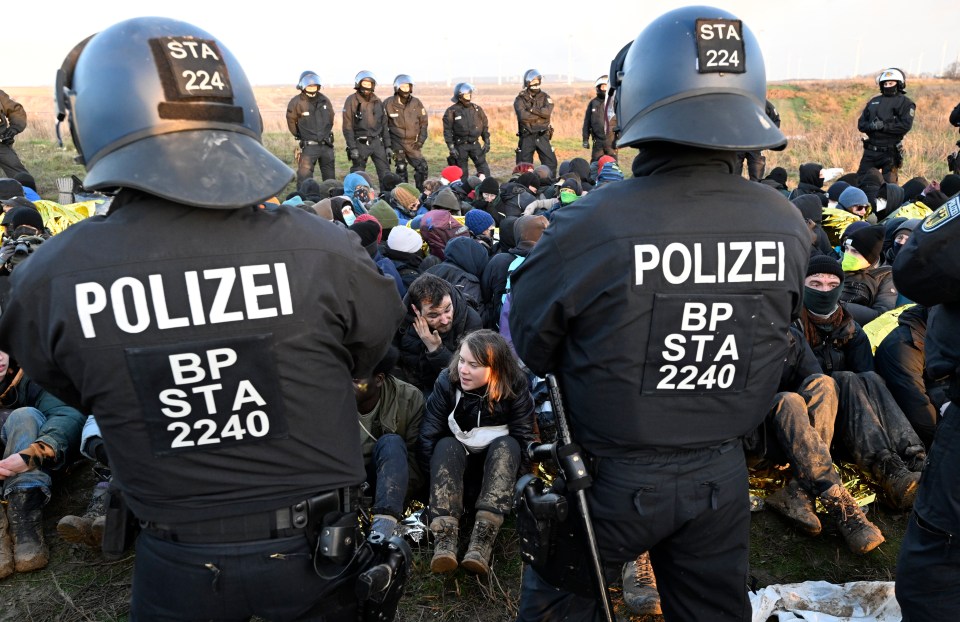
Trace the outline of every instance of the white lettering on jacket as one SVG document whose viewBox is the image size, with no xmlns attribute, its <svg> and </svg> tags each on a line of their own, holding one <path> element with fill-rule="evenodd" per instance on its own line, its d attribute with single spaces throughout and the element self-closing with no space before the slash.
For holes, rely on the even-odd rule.
<svg viewBox="0 0 960 622">
<path fill-rule="evenodd" d="M 120 277 L 107 286 L 95 281 L 79 283 L 75 286 L 76 307 L 83 334 L 86 339 L 96 338 L 93 317 L 110 309 L 115 323 L 120 330 L 132 334 L 141 333 L 153 325 L 162 330 L 182 327 L 260 319 L 293 314 L 292 298 L 286 264 L 274 263 L 183 272 L 180 280 L 167 275 L 153 274 L 144 279 L 130 276 Z M 186 294 L 190 316 L 171 317 L 165 293 L 177 280 Z M 231 295 L 238 284 L 244 305 L 239 308 L 227 308 Z M 216 291 L 212 296 L 202 297 L 200 279 L 216 283 Z M 270 307 L 264 301 L 264 297 L 275 297 Z"/>
<path fill-rule="evenodd" d="M 785 249 L 782 241 L 732 241 L 713 244 L 698 243 L 688 244 L 677 242 L 669 243 L 662 251 L 656 244 L 637 244 L 634 248 L 636 276 L 635 285 L 643 285 L 650 271 L 659 271 L 666 282 L 673 285 L 723 283 L 770 282 L 784 281 L 784 263 Z M 715 271 L 706 272 L 706 266 L 716 265 Z"/>
</svg>

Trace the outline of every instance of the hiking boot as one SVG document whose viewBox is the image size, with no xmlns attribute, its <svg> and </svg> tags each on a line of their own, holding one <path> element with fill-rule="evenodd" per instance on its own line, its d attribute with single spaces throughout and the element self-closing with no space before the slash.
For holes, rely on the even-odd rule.
<svg viewBox="0 0 960 622">
<path fill-rule="evenodd" d="M 12 542 L 5 508 L 0 504 L 0 579 L 5 578 L 14 572 L 14 559 Z"/>
<path fill-rule="evenodd" d="M 809 535 L 813 536 L 820 535 L 822 528 L 820 521 L 815 512 L 813 500 L 809 492 L 794 479 L 790 481 L 787 485 L 765 498 L 765 506 L 772 508 L 791 520 L 800 530 Z"/>
<path fill-rule="evenodd" d="M 636 615 L 661 615 L 661 605 L 655 577 L 648 552 L 644 552 L 637 559 L 624 565 L 622 579 L 624 604 Z"/>
<path fill-rule="evenodd" d="M 905 510 L 912 507 L 916 496 L 921 474 L 908 469 L 899 455 L 889 452 L 886 456 L 874 465 L 874 472 L 889 501 L 896 509 Z"/>
<path fill-rule="evenodd" d="M 476 574 L 488 574 L 490 569 L 489 563 L 492 552 L 493 544 L 504 519 L 502 515 L 480 509 L 476 515 L 476 519 L 467 551 L 464 556 L 462 564 L 463 568 Z"/>
<path fill-rule="evenodd" d="M 434 539 L 434 554 L 431 561 L 431 571 L 435 573 L 442 573 L 451 572 L 458 567 L 457 555 L 459 519 L 449 516 L 438 516 L 431 521 L 430 530 Z"/>
<path fill-rule="evenodd" d="M 16 572 L 28 572 L 40 569 L 46 566 L 49 560 L 49 552 L 43 538 L 42 508 L 46 501 L 46 496 L 38 487 L 25 490 L 16 490 L 7 497 L 9 502 L 7 513 L 13 544 L 15 567 Z"/>
<path fill-rule="evenodd" d="M 885 541 L 881 532 L 865 515 L 863 511 L 847 490 L 842 485 L 836 484 L 820 495 L 820 499 L 830 515 L 834 519 L 850 550 L 855 553 L 864 554 L 874 549 Z"/>
<path fill-rule="evenodd" d="M 374 514 L 372 523 L 370 529 L 370 535 L 377 533 L 388 539 L 393 536 L 398 522 L 396 518 L 390 515 L 378 514 Z"/>
<path fill-rule="evenodd" d="M 94 487 L 90 503 L 86 511 L 82 516 L 70 515 L 65 516 L 57 523 L 57 531 L 60 538 L 65 541 L 76 544 L 82 544 L 95 549 L 100 549 L 102 545 L 103 525 L 104 521 L 100 521 L 99 529 L 95 529 L 94 525 L 98 518 L 105 517 L 106 508 L 105 504 L 107 492 L 109 488 L 109 482 L 100 482 Z"/>
</svg>

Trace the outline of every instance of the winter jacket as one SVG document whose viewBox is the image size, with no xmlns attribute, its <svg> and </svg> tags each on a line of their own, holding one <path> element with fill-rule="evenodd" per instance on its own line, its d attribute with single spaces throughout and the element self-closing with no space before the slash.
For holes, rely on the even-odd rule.
<svg viewBox="0 0 960 622">
<path fill-rule="evenodd" d="M 872 347 L 867 336 L 851 315 L 845 311 L 841 305 L 836 312 L 844 315 L 837 327 L 816 325 L 820 342 L 815 345 L 810 335 L 804 334 L 824 373 L 829 375 L 839 371 L 846 371 L 860 373 L 874 370 Z M 808 315 L 808 311 L 804 308 L 803 315 Z M 798 327 L 803 332 L 802 322 Z"/>
<path fill-rule="evenodd" d="M 820 200 L 823 207 L 827 207 L 829 200 L 827 194 L 822 190 L 823 178 L 819 175 L 823 167 L 815 163 L 807 163 L 800 166 L 799 171 L 799 184 L 791 193 L 788 197 L 792 200 L 802 195 L 809 194 L 816 195 Z"/>
<path fill-rule="evenodd" d="M 444 141 L 447 146 L 468 143 L 474 143 L 481 138 L 485 144 L 489 144 L 490 140 L 488 119 L 482 108 L 476 104 L 459 101 L 447 108 L 443 117 L 443 129 Z"/>
<path fill-rule="evenodd" d="M 9 388 L 15 372 L 11 367 L 0 388 L 0 393 L 6 392 L 0 405 L 1 408 L 13 410 L 25 407 L 33 408 L 41 412 L 46 418 L 40 429 L 36 440 L 23 452 L 35 456 L 44 456 L 42 463 L 43 468 L 55 469 L 64 466 L 68 458 L 78 453 L 81 439 L 81 434 L 86 417 L 76 409 L 69 406 L 24 375 L 14 387 Z M 44 444 L 51 451 L 42 451 L 38 444 Z"/>
<path fill-rule="evenodd" d="M 449 370 L 444 369 L 438 377 L 426 405 L 426 411 L 421 426 L 417 456 L 420 468 L 429 473 L 430 460 L 437 442 L 444 437 L 453 436 L 448 421 L 449 414 L 456 409 L 455 420 L 464 433 L 477 427 L 479 413 L 479 426 L 491 426 L 508 425 L 510 436 L 516 439 L 523 450 L 535 439 L 533 427 L 534 419 L 534 402 L 525 379 L 520 379 L 512 388 L 516 396 L 509 400 L 500 400 L 491 409 L 482 393 L 461 391 L 459 404 L 455 398 L 459 385 L 450 379 Z M 524 450 L 521 465 L 521 472 L 529 466 Z"/>
<path fill-rule="evenodd" d="M 607 137 L 605 130 L 605 120 L 606 112 L 604 99 L 598 96 L 594 98 L 588 103 L 584 117 L 582 132 L 582 138 L 583 142 L 587 142 L 591 137 L 598 141 L 604 141 Z"/>
<path fill-rule="evenodd" d="M 462 336 L 481 328 L 481 322 L 479 314 L 469 306 L 460 293 L 451 286 L 450 291 L 454 314 L 451 329 L 445 334 L 441 335 L 442 345 L 434 352 L 429 352 L 413 326 L 415 316 L 411 308 L 413 302 L 408 294 L 404 299 L 404 308 L 407 312 L 394 339 L 394 343 L 400 351 L 400 367 L 405 373 L 407 381 L 427 393 L 431 390 L 438 374 L 448 365 Z"/>
<path fill-rule="evenodd" d="M 27 125 L 27 115 L 21 104 L 10 98 L 8 94 L 0 89 L 0 131 L 4 130 L 8 127 L 13 129 L 18 133 L 23 132 Z"/>
<path fill-rule="evenodd" d="M 525 88 L 515 97 L 514 106 L 518 121 L 519 134 L 546 133 L 550 128 L 550 123 L 554 104 L 548 94 L 542 91 L 534 93 Z"/>
<path fill-rule="evenodd" d="M 400 276 L 402 281 L 407 288 L 427 269 L 423 267 L 424 259 L 419 253 L 407 253 L 388 248 L 382 251 L 384 256 L 393 263 L 396 270 Z"/>
<path fill-rule="evenodd" d="M 404 145 L 411 145 L 418 150 L 426 142 L 428 135 L 428 116 L 422 102 L 417 98 L 411 95 L 405 104 L 398 95 L 387 97 L 383 104 L 387 119 L 391 141 L 388 146 L 392 144 L 395 149 L 400 149 Z"/>
<path fill-rule="evenodd" d="M 326 96 L 318 92 L 314 98 L 302 93 L 292 98 L 287 106 L 286 119 L 290 133 L 299 141 L 312 141 L 324 144 L 332 147 L 334 143 L 332 130 L 334 123 L 334 109 L 332 104 Z"/>
<path fill-rule="evenodd" d="M 903 94 L 888 96 L 880 94 L 868 101 L 859 118 L 857 126 L 859 131 L 868 135 L 868 143 L 880 147 L 893 147 L 902 141 L 906 133 L 911 130 L 915 114 L 916 104 Z M 871 129 L 870 124 L 877 120 L 883 121 L 883 128 L 878 130 Z"/>
<path fill-rule="evenodd" d="M 358 414 L 361 426 L 360 433 L 362 449 L 365 463 L 370 464 L 376 440 L 386 434 L 396 434 L 404 439 L 407 451 L 410 480 L 408 490 L 416 490 L 424 483 L 416 458 L 419 435 L 425 407 L 423 393 L 415 387 L 392 376 L 387 374 L 381 387 L 380 399 L 373 411 L 367 414 Z"/>
<path fill-rule="evenodd" d="M 484 318 L 484 327 L 494 329 L 498 326 L 501 313 L 503 295 L 506 290 L 506 284 L 510 265 L 518 256 L 527 256 L 534 247 L 532 242 L 523 242 L 507 251 L 499 253 L 492 257 L 485 268 L 481 280 L 482 299 L 487 312 Z"/>
<path fill-rule="evenodd" d="M 363 98 L 358 93 L 354 93 L 345 100 L 342 118 L 342 129 L 346 144 L 348 149 L 358 149 L 358 139 L 365 141 L 370 141 L 381 138 L 386 149 L 391 147 L 390 133 L 386 119 L 386 114 L 382 102 L 375 94 L 371 95 L 369 100 Z"/>
<path fill-rule="evenodd" d="M 893 309 L 897 305 L 898 293 L 894 284 L 891 266 L 882 265 L 846 274 L 843 284 L 843 292 L 840 298 L 845 308 L 859 325 L 863 326 L 885 312 Z"/>
<path fill-rule="evenodd" d="M 486 248 L 474 239 L 467 237 L 458 237 L 450 240 L 445 249 L 445 258 L 443 262 L 430 268 L 427 272 L 435 275 L 445 280 L 457 289 L 461 293 L 468 304 L 479 312 L 482 310 L 482 303 L 483 299 L 480 280 L 489 259 Z"/>
</svg>

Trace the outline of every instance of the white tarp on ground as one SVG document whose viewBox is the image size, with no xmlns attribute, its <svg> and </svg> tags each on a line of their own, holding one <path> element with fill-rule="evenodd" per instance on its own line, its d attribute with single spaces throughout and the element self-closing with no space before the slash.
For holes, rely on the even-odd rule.
<svg viewBox="0 0 960 622">
<path fill-rule="evenodd" d="M 902 616 L 899 605 L 895 598 L 893 582 L 854 582 L 838 585 L 822 581 L 811 581 L 797 584 L 772 585 L 750 594 L 750 598 L 753 611 L 752 622 L 765 622 L 771 618 L 780 622 L 799 620 L 810 622 L 899 622 Z"/>
</svg>

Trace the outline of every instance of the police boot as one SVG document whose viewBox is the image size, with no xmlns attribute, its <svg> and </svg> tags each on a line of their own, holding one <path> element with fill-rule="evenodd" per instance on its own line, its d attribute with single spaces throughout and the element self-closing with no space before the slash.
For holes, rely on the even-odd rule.
<svg viewBox="0 0 960 622">
<path fill-rule="evenodd" d="M 0 505 L 0 579 L 5 578 L 14 572 L 14 562 L 13 549 L 9 526 L 5 508 Z"/>
<path fill-rule="evenodd" d="M 830 515 L 834 519 L 850 550 L 855 553 L 864 554 L 874 549 L 885 541 L 880 529 L 867 519 L 863 511 L 847 490 L 842 485 L 836 484 L 820 495 L 820 499 Z"/>
<path fill-rule="evenodd" d="M 657 589 L 656 580 L 650 560 L 649 553 L 645 552 L 632 561 L 624 565 L 622 576 L 623 594 L 624 604 L 634 613 L 640 615 L 662 615 L 659 593 Z"/>
<path fill-rule="evenodd" d="M 37 570 L 46 566 L 49 560 L 49 552 L 43 538 L 42 508 L 46 501 L 46 495 L 38 487 L 25 490 L 16 490 L 7 497 L 9 503 L 7 512 L 13 543 L 15 566 L 16 572 L 27 572 Z"/>
<path fill-rule="evenodd" d="M 503 520 L 503 515 L 483 510 L 478 510 L 467 552 L 464 556 L 462 564 L 463 568 L 476 574 L 488 574 L 490 569 L 489 562 L 492 552 L 493 545 Z"/>
<path fill-rule="evenodd" d="M 102 543 L 104 520 L 106 509 L 105 501 L 109 486 L 109 482 L 100 482 L 94 487 L 91 500 L 86 511 L 82 516 L 70 515 L 65 516 L 57 523 L 57 531 L 60 538 L 65 541 L 76 544 L 82 544 L 92 548 L 100 549 Z"/>
<path fill-rule="evenodd" d="M 806 489 L 799 485 L 798 481 L 794 478 L 785 486 L 767 497 L 764 501 L 766 506 L 771 507 L 789 519 L 801 530 L 808 535 L 815 536 L 821 533 L 822 527 L 819 519 L 815 514 L 813 499 Z"/>
<path fill-rule="evenodd" d="M 906 466 L 900 456 L 892 452 L 884 452 L 880 460 L 874 464 L 873 471 L 886 495 L 889 502 L 897 509 L 904 510 L 912 507 L 916 496 L 921 473 L 910 471 Z"/>
<path fill-rule="evenodd" d="M 451 572 L 458 567 L 457 555 L 459 519 L 449 516 L 440 516 L 433 519 L 430 525 L 430 530 L 434 539 L 434 553 L 431 563 L 431 571 L 435 573 L 442 573 Z"/>
<path fill-rule="evenodd" d="M 396 518 L 392 516 L 383 514 L 374 514 L 370 530 L 370 534 L 378 533 L 382 535 L 386 538 L 393 536 L 398 522 Z"/>
</svg>

